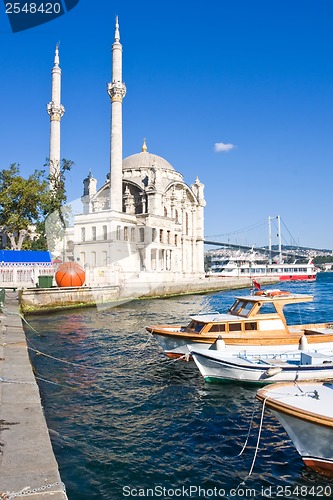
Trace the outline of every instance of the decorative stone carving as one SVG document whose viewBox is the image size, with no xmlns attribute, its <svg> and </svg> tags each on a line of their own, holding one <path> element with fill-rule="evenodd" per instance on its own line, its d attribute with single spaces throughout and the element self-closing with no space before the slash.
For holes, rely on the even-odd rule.
<svg viewBox="0 0 333 500">
<path fill-rule="evenodd" d="M 56 105 L 52 100 L 47 106 L 47 111 L 50 117 L 50 120 L 53 121 L 60 121 L 65 112 L 65 109 L 63 105 Z"/>
<path fill-rule="evenodd" d="M 112 102 L 122 102 L 122 101 L 126 94 L 126 85 L 120 82 L 112 82 L 107 84 L 107 90 Z"/>
</svg>

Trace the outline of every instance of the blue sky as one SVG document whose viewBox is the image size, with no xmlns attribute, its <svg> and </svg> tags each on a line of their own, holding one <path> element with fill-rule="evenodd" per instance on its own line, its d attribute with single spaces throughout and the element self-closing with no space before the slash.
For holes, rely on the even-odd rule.
<svg viewBox="0 0 333 500">
<path fill-rule="evenodd" d="M 1 168 L 6 168 L 13 162 L 20 162 L 23 175 L 42 167 L 49 152 L 49 119 L 45 106 L 51 99 L 51 72 L 56 42 L 60 41 L 60 65 L 62 69 L 62 102 L 66 110 L 62 123 L 61 156 L 73 160 L 75 164 L 68 178 L 67 191 L 70 200 L 80 197 L 83 189 L 82 180 L 91 170 L 101 186 L 109 169 L 110 101 L 105 85 L 111 80 L 111 46 L 113 41 L 115 15 L 119 16 L 121 39 L 123 46 L 123 78 L 128 90 L 123 105 L 123 157 L 140 151 L 143 139 L 147 138 L 148 150 L 167 159 L 190 185 L 197 175 L 206 187 L 205 236 L 224 235 L 219 239 L 241 244 L 267 245 L 267 217 L 279 214 L 299 245 L 333 249 L 333 231 L 331 204 L 333 177 L 333 2 L 329 0 L 269 0 L 151 1 L 80 0 L 79 4 L 65 15 L 39 27 L 13 34 L 5 14 L 4 4 L 0 3 L 0 83 L 1 93 L 0 148 Z M 285 243 L 290 243 L 290 235 L 283 230 Z M 240 231 L 250 226 L 262 226 L 255 230 Z"/>
</svg>

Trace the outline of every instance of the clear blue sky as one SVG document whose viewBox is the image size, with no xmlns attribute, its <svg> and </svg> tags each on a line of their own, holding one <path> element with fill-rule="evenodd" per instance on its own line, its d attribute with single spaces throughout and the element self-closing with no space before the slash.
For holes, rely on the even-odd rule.
<svg viewBox="0 0 333 500">
<path fill-rule="evenodd" d="M 123 131 L 124 157 L 140 151 L 143 139 L 147 138 L 148 150 L 167 159 L 190 185 L 198 176 L 205 185 L 207 205 L 205 212 L 205 236 L 221 235 L 232 242 L 262 245 L 267 243 L 267 228 L 230 235 L 243 228 L 266 222 L 269 215 L 280 215 L 299 245 L 333 249 L 332 199 L 333 172 L 333 0 L 211 0 L 206 2 L 185 0 L 155 1 L 81 0 L 75 8 L 60 18 L 36 28 L 13 34 L 5 14 L 4 3 L 0 3 L 0 82 L 1 94 L 0 147 L 1 169 L 15 162 L 20 163 L 24 176 L 42 166 L 49 153 L 49 119 L 45 106 L 51 99 L 51 72 L 56 42 L 60 41 L 60 65 L 62 69 L 62 102 L 66 110 L 62 123 L 61 156 L 76 162 L 67 182 L 68 198 L 72 200 L 81 196 L 84 178 L 91 169 L 101 186 L 109 168 L 110 100 L 105 87 L 111 78 L 111 46 L 113 41 L 115 15 L 119 15 L 121 39 L 123 46 L 123 78 L 128 90 L 123 105 Z M 284 233 L 286 243 L 290 241 L 289 235 Z"/>
</svg>

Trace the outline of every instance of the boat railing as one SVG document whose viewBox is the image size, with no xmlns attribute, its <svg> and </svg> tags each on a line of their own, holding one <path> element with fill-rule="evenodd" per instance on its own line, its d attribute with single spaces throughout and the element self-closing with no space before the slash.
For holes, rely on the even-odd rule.
<svg viewBox="0 0 333 500">
<path fill-rule="evenodd" d="M 200 315 L 202 316 L 207 315 L 220 314 L 220 312 L 218 311 L 213 310 L 211 311 L 201 311 L 197 313 L 192 314 L 191 316 L 200 316 Z"/>
</svg>

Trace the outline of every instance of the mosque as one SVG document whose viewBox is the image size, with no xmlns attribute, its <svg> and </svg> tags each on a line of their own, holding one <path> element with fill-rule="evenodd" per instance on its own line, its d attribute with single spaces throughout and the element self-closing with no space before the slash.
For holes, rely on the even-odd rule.
<svg viewBox="0 0 333 500">
<path fill-rule="evenodd" d="M 195 279 L 204 277 L 204 186 L 197 177 L 191 186 L 186 184 L 181 174 L 177 172 L 167 160 L 148 151 L 145 139 L 141 151 L 126 158 L 122 159 L 122 103 L 127 90 L 122 80 L 122 55 L 118 19 L 116 19 L 114 42 L 112 46 L 112 81 L 107 88 L 111 100 L 110 171 L 103 185 L 97 188 L 97 181 L 91 173 L 83 180 L 82 213 L 74 216 L 72 226 L 67 228 L 63 244 L 65 259 L 78 261 L 86 270 L 87 284 L 94 286 L 134 282 L 141 283 L 161 283 Z M 61 71 L 59 64 L 59 52 L 57 46 L 52 73 L 52 100 L 47 107 L 50 118 L 50 168 L 56 168 L 60 163 L 60 123 L 65 110 L 60 103 Z"/>
</svg>

